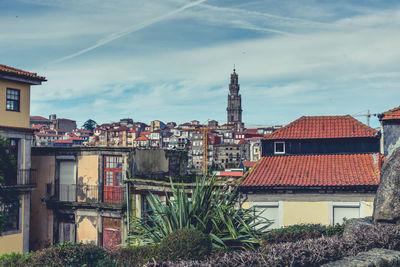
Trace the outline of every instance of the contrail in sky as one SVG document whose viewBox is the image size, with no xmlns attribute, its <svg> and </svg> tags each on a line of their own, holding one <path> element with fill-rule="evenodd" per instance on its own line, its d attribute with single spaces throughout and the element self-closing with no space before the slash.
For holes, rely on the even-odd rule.
<svg viewBox="0 0 400 267">
<path fill-rule="evenodd" d="M 70 55 L 61 58 L 51 62 L 49 64 L 61 62 L 76 57 L 106 44 L 112 41 L 120 38 L 124 36 L 142 29 L 146 27 L 161 21 L 183 11 L 187 9 L 199 5 L 207 0 L 200 0 L 195 2 L 190 3 L 168 13 L 163 15 L 143 22 L 138 24 L 136 24 L 107 36 L 99 41 L 95 44 Z"/>
</svg>

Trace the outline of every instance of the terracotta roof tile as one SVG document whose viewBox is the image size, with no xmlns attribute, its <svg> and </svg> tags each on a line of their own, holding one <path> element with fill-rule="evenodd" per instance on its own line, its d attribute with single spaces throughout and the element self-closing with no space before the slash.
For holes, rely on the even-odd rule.
<svg viewBox="0 0 400 267">
<path fill-rule="evenodd" d="M 385 112 L 381 115 L 381 119 L 383 120 L 400 119 L 400 106 Z"/>
<path fill-rule="evenodd" d="M 44 81 L 46 80 L 46 78 L 42 76 L 38 76 L 37 73 L 34 73 L 26 71 L 8 66 L 1 64 L 0 65 L 0 71 L 12 73 L 19 75 L 28 77 Z"/>
<path fill-rule="evenodd" d="M 148 137 L 147 137 L 143 135 L 135 139 L 135 141 L 148 141 L 149 140 Z"/>
<path fill-rule="evenodd" d="M 256 163 L 256 161 L 243 161 L 243 165 L 246 167 L 253 167 Z"/>
<path fill-rule="evenodd" d="M 360 122 L 349 115 L 343 116 L 304 116 L 281 128 L 265 136 L 264 139 L 276 140 L 277 139 L 313 139 L 336 138 L 368 137 L 374 137 L 378 131 Z"/>
<path fill-rule="evenodd" d="M 380 171 L 384 158 L 382 154 L 340 154 L 318 155 L 310 155 L 276 156 L 262 157 L 241 185 L 243 187 L 262 187 L 285 186 L 303 187 L 322 186 L 344 186 L 379 185 Z"/>
<path fill-rule="evenodd" d="M 46 118 L 41 116 L 31 116 L 30 119 L 33 120 L 44 120 L 48 121 L 50 120 Z"/>
</svg>

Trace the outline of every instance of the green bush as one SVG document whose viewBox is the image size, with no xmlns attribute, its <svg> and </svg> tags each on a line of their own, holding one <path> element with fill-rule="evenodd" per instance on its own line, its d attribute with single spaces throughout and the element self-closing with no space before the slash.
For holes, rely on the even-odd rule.
<svg viewBox="0 0 400 267">
<path fill-rule="evenodd" d="M 126 266 L 142 266 L 148 262 L 152 262 L 153 260 L 160 261 L 166 260 L 166 258 L 161 257 L 161 250 L 159 245 L 154 245 L 152 246 L 143 246 L 124 248 L 120 248 L 110 252 L 115 263 L 115 266 L 125 267 Z"/>
<path fill-rule="evenodd" d="M 274 244 L 288 242 L 295 242 L 301 240 L 317 238 L 324 236 L 340 236 L 343 234 L 345 223 L 341 224 L 337 224 L 332 226 L 325 226 L 318 224 L 302 224 L 289 226 L 271 230 L 267 233 L 265 235 L 263 239 L 263 245 L 270 244 Z"/>
<path fill-rule="evenodd" d="M 37 251 L 30 254 L 29 262 L 29 266 L 88 266 L 114 266 L 114 262 L 111 258 L 109 253 L 101 247 L 89 244 L 85 244 L 77 243 L 75 244 L 67 242 L 68 243 L 62 243 L 55 246 Z"/>
<path fill-rule="evenodd" d="M 318 224 L 301 224 L 299 225 L 294 225 L 271 230 L 264 236 L 263 240 L 263 244 L 273 244 L 287 242 L 295 242 L 299 240 L 302 240 L 320 237 L 325 234 L 325 230 L 326 230 L 325 226 Z"/>
<path fill-rule="evenodd" d="M 188 189 L 180 185 L 176 186 L 171 180 L 171 186 L 173 198 L 169 197 L 166 192 L 166 203 L 156 196 L 150 193 L 146 198 L 150 206 L 149 210 L 145 215 L 145 219 L 141 218 L 133 218 L 132 223 L 130 240 L 140 244 L 158 244 L 167 236 L 180 229 L 196 229 L 209 236 L 213 247 L 217 249 L 230 249 L 234 248 L 249 249 L 254 249 L 260 245 L 263 234 L 263 232 L 272 222 L 260 216 L 261 212 L 256 212 L 255 207 L 247 209 L 239 208 L 239 194 L 238 187 L 229 187 L 223 186 L 216 181 L 214 177 L 208 180 L 204 175 L 201 179 L 196 181 L 196 186 L 191 189 L 191 198 L 188 197 Z"/>
<path fill-rule="evenodd" d="M 25 266 L 26 266 L 27 263 L 29 259 L 29 254 L 25 254 L 17 253 L 12 252 L 12 253 L 0 255 L 0 266 L 14 267 Z"/>
<path fill-rule="evenodd" d="M 205 256 L 210 254 L 212 245 L 209 237 L 198 230 L 194 229 L 180 229 L 175 232 L 167 236 L 163 239 L 161 243 L 162 255 L 168 259 L 168 260 L 175 261 L 180 259 L 185 260 L 200 259 Z"/>
<path fill-rule="evenodd" d="M 327 226 L 326 229 L 326 235 L 329 236 L 334 236 L 339 235 L 337 236 L 342 236 L 345 227 L 345 223 L 341 224 L 338 223 L 332 226 Z"/>
</svg>

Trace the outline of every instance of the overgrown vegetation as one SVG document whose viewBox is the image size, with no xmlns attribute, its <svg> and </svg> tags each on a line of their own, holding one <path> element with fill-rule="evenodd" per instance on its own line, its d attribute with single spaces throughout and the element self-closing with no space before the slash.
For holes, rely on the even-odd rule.
<svg viewBox="0 0 400 267">
<path fill-rule="evenodd" d="M 171 181 L 172 194 L 172 198 L 168 197 L 165 204 L 156 196 L 150 193 L 147 199 L 151 210 L 145 214 L 144 219 L 138 218 L 134 221 L 132 229 L 134 233 L 130 237 L 131 244 L 158 244 L 167 236 L 180 229 L 196 229 L 210 237 L 213 248 L 235 248 L 254 249 L 260 244 L 264 230 L 269 226 L 270 222 L 256 213 L 254 208 L 246 209 L 238 208 L 238 200 L 239 194 L 236 188 L 222 188 L 216 184 L 214 177 L 207 181 L 204 176 L 201 181 L 197 181 L 194 189 L 190 190 L 191 199 L 188 195 L 183 186 L 179 186 L 175 187 Z"/>
<path fill-rule="evenodd" d="M 181 259 L 185 260 L 196 259 L 201 259 L 205 256 L 209 255 L 211 251 L 211 242 L 210 237 L 197 230 L 193 229 L 180 229 L 175 232 L 167 236 L 162 240 L 161 245 L 161 250 L 164 256 L 169 260 L 175 261 Z"/>
<path fill-rule="evenodd" d="M 368 232 L 363 229 L 355 229 L 351 235 L 343 237 L 339 235 L 329 237 L 325 236 L 318 238 L 264 245 L 255 250 L 236 250 L 225 253 L 219 252 L 212 254 L 201 260 L 183 260 L 175 262 L 167 254 L 171 251 L 165 251 L 162 244 L 148 246 L 121 248 L 110 251 L 93 245 L 73 244 L 67 243 L 28 254 L 6 254 L 0 257 L 0 266 L 80 266 L 142 266 L 148 262 L 147 266 L 277 266 L 317 266 L 349 256 L 353 256 L 363 251 L 367 251 L 373 248 L 382 248 L 400 250 L 400 225 L 384 224 L 372 226 Z M 180 237 L 187 234 L 180 233 L 178 238 L 172 238 L 164 245 L 171 245 L 175 241 L 179 242 Z M 317 229 L 316 225 L 310 225 L 308 229 Z M 187 236 L 193 237 L 193 230 L 183 230 L 192 232 Z M 180 247 L 177 251 L 184 252 L 184 248 Z M 179 258 L 186 258 L 182 253 Z"/>
<path fill-rule="evenodd" d="M 345 223 L 341 224 L 337 224 L 333 226 L 325 226 L 318 224 L 304 224 L 289 226 L 281 228 L 268 231 L 265 235 L 263 239 L 263 244 L 273 244 L 287 242 L 294 242 L 296 241 L 317 238 L 324 236 L 340 236 L 343 234 Z"/>
</svg>

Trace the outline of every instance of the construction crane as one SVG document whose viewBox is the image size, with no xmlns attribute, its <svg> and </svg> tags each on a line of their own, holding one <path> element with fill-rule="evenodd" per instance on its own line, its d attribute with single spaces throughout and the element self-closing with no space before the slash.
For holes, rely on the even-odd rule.
<svg viewBox="0 0 400 267">
<path fill-rule="evenodd" d="M 206 177 L 208 173 L 208 131 L 208 127 L 204 126 L 204 127 L 192 129 L 186 128 L 179 128 L 179 130 L 186 131 L 201 131 L 202 133 L 202 139 L 203 153 L 202 157 L 203 161 L 202 160 L 203 166 L 203 173 Z"/>
<path fill-rule="evenodd" d="M 350 116 L 357 117 L 366 117 L 367 119 L 367 125 L 370 126 L 370 118 L 373 116 L 377 116 L 377 114 L 371 114 L 369 109 L 367 110 L 367 114 L 355 114 Z"/>
</svg>

